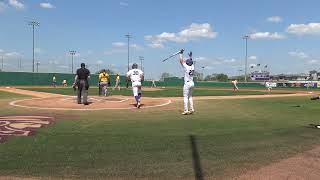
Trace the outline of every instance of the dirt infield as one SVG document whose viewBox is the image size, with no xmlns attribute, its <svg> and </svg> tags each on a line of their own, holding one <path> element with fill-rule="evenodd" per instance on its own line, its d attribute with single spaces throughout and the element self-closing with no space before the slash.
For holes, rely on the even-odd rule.
<svg viewBox="0 0 320 180">
<path fill-rule="evenodd" d="M 10 102 L 10 105 L 18 107 L 38 109 L 65 110 L 95 110 L 118 109 L 131 109 L 135 108 L 135 101 L 132 97 L 118 96 L 105 97 L 91 96 L 88 100 L 90 105 L 86 106 L 81 104 L 77 104 L 76 97 L 42 92 L 38 92 L 27 90 L 18 89 L 10 87 L 11 88 L 7 88 L 1 87 L 0 91 L 4 91 L 14 93 L 33 96 L 37 98 L 26 99 Z M 141 109 L 151 108 L 164 106 L 170 104 L 173 100 L 162 98 L 154 98 L 144 97 L 142 103 Z"/>
<path fill-rule="evenodd" d="M 298 155 L 267 166 L 255 171 L 251 171 L 235 179 L 238 180 L 257 180 L 255 179 L 264 180 L 316 180 L 320 179 L 320 146 L 319 146 L 311 150 Z"/>
<path fill-rule="evenodd" d="M 83 110 L 81 111 L 90 110 L 95 110 L 118 109 L 131 109 L 136 108 L 134 99 L 130 97 L 119 96 L 105 97 L 91 96 L 88 100 L 90 104 L 86 106 L 82 104 L 77 104 L 76 97 L 72 96 L 60 96 L 58 97 L 35 98 L 19 100 L 11 102 L 10 105 L 18 107 L 38 109 L 59 110 Z M 145 97 L 142 101 L 141 109 L 143 109 L 164 106 L 170 104 L 171 100 L 160 98 L 149 98 Z"/>
</svg>

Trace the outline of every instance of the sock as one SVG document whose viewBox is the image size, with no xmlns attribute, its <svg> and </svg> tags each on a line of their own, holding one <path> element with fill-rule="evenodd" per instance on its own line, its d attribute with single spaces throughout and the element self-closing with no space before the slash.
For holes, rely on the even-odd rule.
<svg viewBox="0 0 320 180">
<path fill-rule="evenodd" d="M 184 112 L 187 112 L 188 110 L 188 97 L 185 96 L 184 99 Z"/>
<path fill-rule="evenodd" d="M 135 99 L 138 104 L 139 101 L 139 96 L 135 96 Z"/>
<path fill-rule="evenodd" d="M 189 97 L 190 110 L 193 111 L 194 111 L 193 102 L 193 98 L 191 97 Z"/>
</svg>

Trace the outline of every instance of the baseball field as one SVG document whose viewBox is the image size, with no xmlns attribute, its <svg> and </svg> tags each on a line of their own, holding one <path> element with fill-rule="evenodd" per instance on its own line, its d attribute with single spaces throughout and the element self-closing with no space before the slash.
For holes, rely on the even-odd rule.
<svg viewBox="0 0 320 180">
<path fill-rule="evenodd" d="M 318 113 L 320 109 L 319 101 L 310 101 L 310 94 L 306 91 L 282 90 L 274 90 L 271 94 L 260 89 L 248 89 L 235 92 L 224 89 L 195 89 L 194 94 L 196 113 L 185 116 L 181 115 L 183 103 L 181 96 L 182 92 L 181 88 L 157 89 L 144 89 L 142 101 L 143 105 L 141 109 L 135 108 L 132 103 L 131 91 L 126 89 L 119 91 L 110 91 L 110 97 L 96 97 L 97 89 L 91 88 L 89 96 L 92 103 L 88 106 L 75 104 L 74 93 L 71 88 L 30 87 L 12 88 L 2 88 L 0 91 L 0 179 L 161 179 L 195 179 L 195 169 L 201 170 L 203 179 L 315 179 L 320 176 L 320 143 L 320 130 L 308 125 L 320 123 Z M 191 147 L 190 137 L 195 137 L 195 144 Z"/>
</svg>

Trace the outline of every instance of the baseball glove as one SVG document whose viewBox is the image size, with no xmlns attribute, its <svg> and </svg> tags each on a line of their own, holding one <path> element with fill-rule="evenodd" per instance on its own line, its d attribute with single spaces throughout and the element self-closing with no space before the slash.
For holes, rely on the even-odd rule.
<svg viewBox="0 0 320 180">
<path fill-rule="evenodd" d="M 74 82 L 72 86 L 72 87 L 75 92 L 77 90 L 77 86 Z"/>
</svg>

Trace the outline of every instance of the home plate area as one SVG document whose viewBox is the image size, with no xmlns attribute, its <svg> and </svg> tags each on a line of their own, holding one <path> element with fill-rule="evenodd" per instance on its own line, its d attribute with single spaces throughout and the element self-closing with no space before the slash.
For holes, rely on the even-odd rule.
<svg viewBox="0 0 320 180">
<path fill-rule="evenodd" d="M 77 104 L 77 97 L 73 96 L 62 96 L 60 97 L 34 98 L 30 99 L 26 99 L 10 102 L 10 105 L 18 107 L 26 108 L 43 109 L 66 110 L 94 110 L 117 109 L 131 109 L 136 108 L 136 103 L 133 97 L 117 96 L 104 97 L 96 96 L 92 96 L 88 99 L 89 105 Z M 142 104 L 141 109 L 159 107 L 167 105 L 171 103 L 171 100 L 160 98 L 155 98 L 143 97 L 142 100 Z"/>
</svg>

